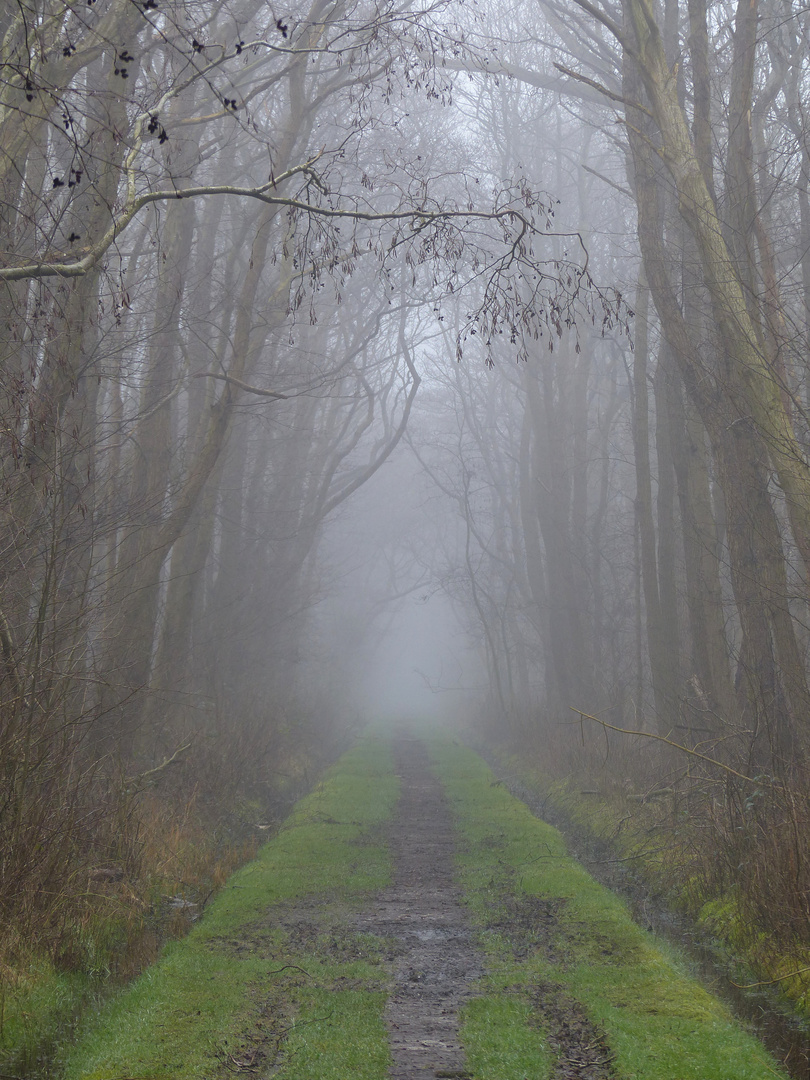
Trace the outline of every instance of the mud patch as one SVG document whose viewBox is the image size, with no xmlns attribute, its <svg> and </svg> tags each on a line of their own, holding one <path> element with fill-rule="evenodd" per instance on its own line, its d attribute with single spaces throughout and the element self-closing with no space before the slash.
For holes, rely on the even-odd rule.
<svg viewBox="0 0 810 1080">
<path fill-rule="evenodd" d="M 604 965 L 609 964 L 629 967 L 641 960 L 641 949 L 637 945 L 618 942 L 609 936 L 601 933 L 590 924 L 569 921 L 565 921 L 561 930 L 572 962 Z"/>
<path fill-rule="evenodd" d="M 454 842 L 450 814 L 441 785 L 431 773 L 426 748 L 421 742 L 401 737 L 394 742 L 395 768 L 402 785 L 401 798 L 387 836 L 394 863 L 393 882 L 353 924 L 356 932 L 377 935 L 394 955 L 393 988 L 385 1012 L 393 1063 L 389 1075 L 392 1080 L 420 1080 L 427 1077 L 466 1077 L 465 1057 L 458 1036 L 458 1009 L 472 996 L 471 984 L 483 975 L 483 965 L 453 878 Z"/>
<path fill-rule="evenodd" d="M 276 970 L 273 990 L 257 989 L 254 1018 L 235 1048 L 222 1049 L 220 1077 L 242 1074 L 271 1075 L 283 1063 L 287 1036 L 293 1022 L 292 1001 L 300 987 L 314 985 L 301 966 L 309 959 L 339 964 L 363 961 L 379 967 L 379 982 L 337 974 L 326 983 L 319 976 L 318 988 L 336 990 L 390 990 L 385 1012 L 392 1062 L 390 1080 L 469 1077 L 458 1034 L 460 1007 L 472 996 L 471 985 L 483 975 L 483 964 L 454 877 L 454 842 L 451 818 L 441 785 L 431 772 L 427 750 L 421 741 L 403 738 L 394 742 L 395 769 L 401 780 L 401 795 L 394 817 L 382 833 L 393 859 L 393 883 L 358 913 L 344 907 L 338 910 L 328 897 L 304 897 L 301 902 L 273 910 L 248 939 L 212 941 L 212 947 L 238 952 L 261 951 Z"/>
<path fill-rule="evenodd" d="M 613 1055 L 608 1046 L 605 1033 L 590 1021 L 581 1005 L 558 985 L 549 982 L 535 985 L 530 992 L 535 1022 L 545 1033 L 550 1047 L 558 1057 L 550 1073 L 550 1080 L 610 1080 L 615 1075 L 612 1066 Z"/>
<path fill-rule="evenodd" d="M 220 1047 L 220 1058 L 219 1077 L 265 1074 L 273 1070 L 280 1060 L 287 1035 L 292 1022 L 292 1015 L 285 1007 L 281 988 L 273 997 L 264 996 L 261 1005 L 256 1011 L 253 1024 L 237 1043 L 232 1046 L 224 1044 Z"/>
<path fill-rule="evenodd" d="M 269 964 L 265 975 L 252 991 L 252 1005 L 239 1039 L 220 1045 L 217 1080 L 236 1075 L 272 1077 L 284 1063 L 290 1031 L 303 1025 L 296 1004 L 302 993 L 313 989 L 334 991 L 383 992 L 387 989 L 386 969 L 395 955 L 394 943 L 352 929 L 349 924 L 353 914 L 350 910 L 329 906 L 321 899 L 314 903 L 308 897 L 302 904 L 278 908 L 254 927 L 253 932 L 240 939 L 213 938 L 209 946 L 238 956 L 260 954 Z M 353 974 L 312 974 L 313 962 L 334 965 L 352 964 L 359 961 L 379 969 L 379 978 L 357 977 Z M 303 1023 L 320 1023 L 325 1017 L 316 1017 Z"/>
<path fill-rule="evenodd" d="M 508 894 L 502 901 L 502 916 L 488 924 L 488 929 L 501 935 L 508 944 L 515 958 L 521 960 L 539 954 L 551 964 L 559 965 L 564 963 L 565 957 L 559 935 L 559 913 L 568 901 L 564 898 L 552 898 L 532 896 L 517 897 Z"/>
<path fill-rule="evenodd" d="M 556 1059 L 551 1068 L 549 1080 L 611 1080 L 613 1055 L 608 1045 L 605 1032 L 590 1020 L 583 1006 L 558 984 L 549 981 L 532 984 L 527 991 L 532 1008 L 532 1024 L 543 1032 Z M 571 960 L 572 947 L 577 941 L 577 924 L 572 925 L 564 918 L 569 900 L 563 897 L 521 896 L 507 894 L 500 901 L 500 916 L 488 924 L 488 930 L 497 932 L 509 945 L 516 960 L 539 956 L 553 967 L 562 968 Z M 605 953 L 597 956 L 599 962 L 604 962 Z"/>
</svg>

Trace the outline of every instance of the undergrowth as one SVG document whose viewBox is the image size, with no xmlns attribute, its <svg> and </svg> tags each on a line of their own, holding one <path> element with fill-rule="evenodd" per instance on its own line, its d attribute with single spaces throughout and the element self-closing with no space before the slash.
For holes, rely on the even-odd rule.
<svg viewBox="0 0 810 1080">
<path fill-rule="evenodd" d="M 62 837 L 58 854 L 34 875 L 37 845 L 45 842 L 32 825 L 13 853 L 3 852 L 0 880 L 0 1073 L 45 1076 L 55 1049 L 66 1042 L 83 1011 L 153 963 L 167 940 L 183 936 L 234 871 L 254 856 L 260 842 L 273 830 L 296 797 L 311 784 L 311 772 L 320 768 L 312 754 L 274 744 L 284 775 L 265 768 L 267 746 L 231 746 L 232 759 L 215 771 L 213 761 L 223 748 L 213 740 L 142 776 L 95 778 L 82 790 L 87 828 Z"/>
</svg>

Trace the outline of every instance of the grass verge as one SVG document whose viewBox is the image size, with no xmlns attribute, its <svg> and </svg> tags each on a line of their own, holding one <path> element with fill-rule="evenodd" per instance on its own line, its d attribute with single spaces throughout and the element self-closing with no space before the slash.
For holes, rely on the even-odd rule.
<svg viewBox="0 0 810 1080">
<path fill-rule="evenodd" d="M 338 941 L 320 917 L 322 908 L 351 907 L 386 884 L 390 873 L 388 854 L 375 833 L 391 813 L 399 791 L 387 747 L 378 740 L 367 739 L 333 766 L 317 789 L 299 803 L 277 836 L 229 881 L 188 936 L 167 946 L 158 962 L 98 1013 L 64 1062 L 65 1080 L 108 1080 L 113 1077 L 188 1080 L 212 1077 L 265 1061 L 272 1065 L 284 1047 L 280 1079 L 297 1080 L 312 1076 L 311 1060 L 327 1053 L 334 1069 L 317 1073 L 326 1080 L 355 1076 L 360 1080 L 379 1080 L 388 1064 L 382 1015 L 384 996 L 377 972 L 378 959 L 369 943 L 357 940 L 348 952 L 343 934 Z"/>
<path fill-rule="evenodd" d="M 526 1075 L 525 1054 L 542 1042 L 540 1066 L 548 1077 L 553 1066 L 554 1030 L 550 1030 L 537 1003 L 542 997 L 571 1002 L 571 1010 L 581 1010 L 609 1051 L 611 1075 L 620 1080 L 767 1080 L 786 1075 L 759 1042 L 731 1018 L 724 1006 L 684 972 L 675 957 L 632 921 L 623 903 L 567 855 L 561 835 L 506 791 L 477 754 L 458 745 L 434 744 L 434 761 L 453 805 L 461 839 L 460 874 L 487 956 L 490 974 L 483 982 L 484 999 L 466 1007 L 462 1032 L 474 1075 L 489 1080 L 521 1080 Z"/>
<path fill-rule="evenodd" d="M 735 987 L 749 988 L 747 1007 L 753 1015 L 767 1014 L 788 1028 L 807 1031 L 810 1020 L 810 955 L 804 931 L 789 938 L 779 926 L 790 906 L 781 896 L 776 902 L 776 884 L 770 898 L 771 910 L 765 920 L 752 915 L 750 899 L 745 904 L 733 874 L 717 873 L 723 860 L 700 816 L 678 806 L 676 793 L 667 788 L 638 795 L 614 785 L 592 782 L 592 789 L 584 792 L 570 780 L 554 781 L 522 760 L 503 755 L 503 767 L 521 788 L 531 791 L 561 815 L 579 834 L 598 840 L 633 867 L 634 874 L 668 909 L 684 914 L 697 928 L 700 948 L 712 957 L 713 964 Z M 752 863 L 759 857 L 755 843 L 741 832 L 733 838 L 739 849 L 737 859 Z M 719 884 L 717 878 L 727 876 L 726 884 Z M 774 831 L 773 847 L 779 847 Z"/>
</svg>

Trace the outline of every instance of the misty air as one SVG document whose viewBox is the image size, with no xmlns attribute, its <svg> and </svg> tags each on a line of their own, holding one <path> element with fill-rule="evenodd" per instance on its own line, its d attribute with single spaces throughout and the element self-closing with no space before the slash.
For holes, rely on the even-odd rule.
<svg viewBox="0 0 810 1080">
<path fill-rule="evenodd" d="M 0 1073 L 18 1080 L 219 1080 L 239 1074 L 279 1080 L 756 1080 L 810 1077 L 810 312 L 810 43 L 806 10 L 792 0 L 291 0 L 13 0 L 0 14 Z"/>
</svg>

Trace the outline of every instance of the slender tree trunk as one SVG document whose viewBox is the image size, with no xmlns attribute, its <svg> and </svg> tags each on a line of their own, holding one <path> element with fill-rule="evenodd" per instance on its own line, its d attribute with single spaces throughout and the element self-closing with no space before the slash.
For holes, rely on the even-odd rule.
<svg viewBox="0 0 810 1080">
<path fill-rule="evenodd" d="M 675 399 L 678 416 L 672 427 L 677 433 L 675 463 L 683 534 L 687 608 L 691 641 L 691 665 L 697 681 L 694 698 L 701 713 L 702 736 L 711 731 L 718 732 L 734 722 L 736 712 L 727 639 L 717 545 L 717 528 L 713 515 L 704 428 L 692 405 L 683 401 L 682 393 L 678 392 Z"/>
<path fill-rule="evenodd" d="M 543 655 L 544 684 L 547 701 L 559 705 L 562 695 L 556 683 L 550 643 L 552 631 L 549 618 L 548 592 L 546 582 L 546 572 L 537 513 L 537 504 L 531 465 L 532 423 L 528 404 L 524 395 L 519 462 L 520 507 L 521 527 L 526 563 L 526 575 L 535 612 L 535 622 L 539 629 Z M 527 370 L 524 374 L 524 383 L 532 376 Z"/>
<path fill-rule="evenodd" d="M 636 510 L 648 651 L 655 709 L 658 729 L 665 733 L 671 730 L 676 716 L 676 688 L 672 652 L 668 650 L 664 622 L 665 614 L 660 596 L 656 537 L 652 503 L 652 478 L 650 460 L 648 373 L 649 351 L 649 290 L 644 280 L 639 280 L 636 302 L 636 338 L 633 359 L 633 398 L 634 406 L 633 431 L 636 478 Z"/>
<path fill-rule="evenodd" d="M 662 645 L 667 671 L 667 693 L 671 696 L 672 718 L 680 717 L 682 697 L 681 676 L 681 654 L 676 559 L 676 551 L 680 524 L 677 520 L 674 461 L 674 401 L 677 377 L 671 352 L 664 341 L 659 351 L 657 367 L 653 382 L 655 397 L 657 475 L 658 576 Z"/>
</svg>

